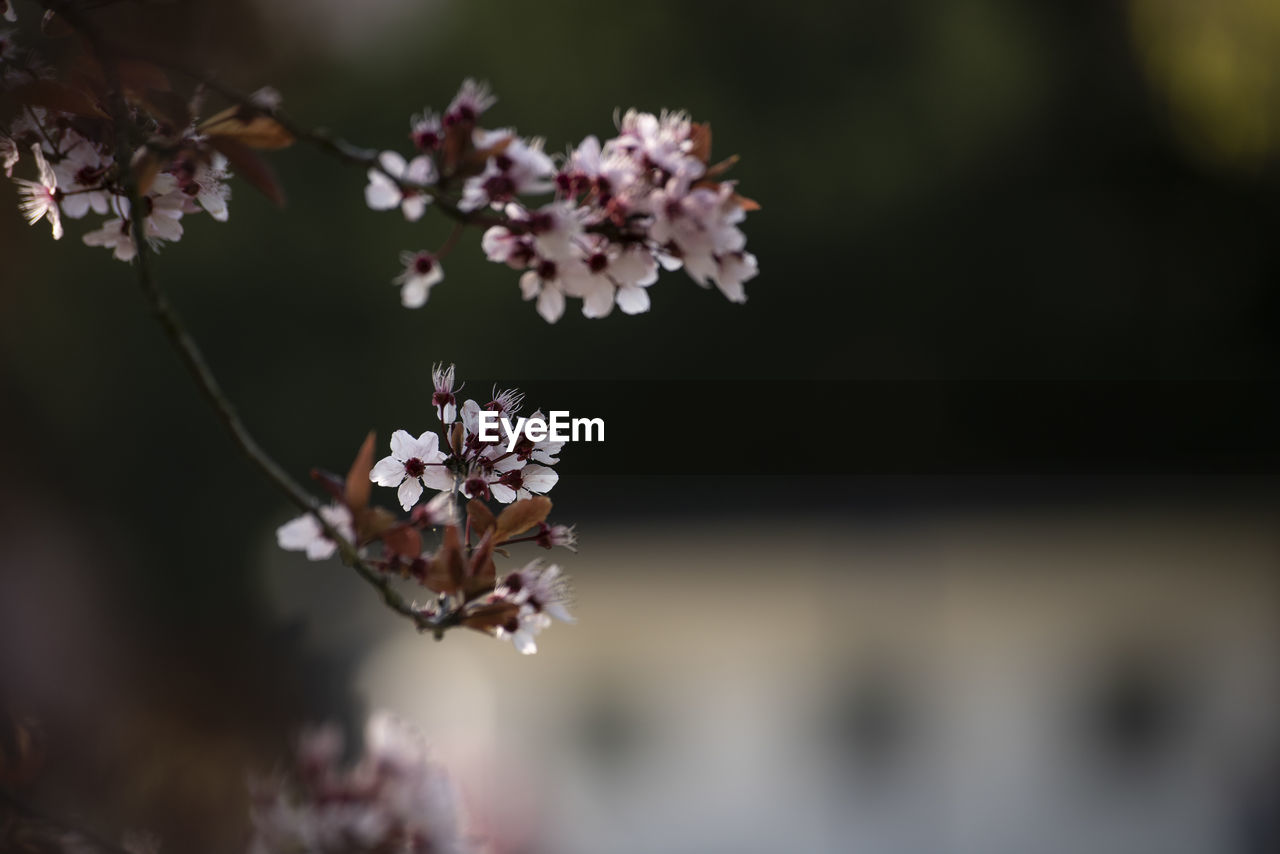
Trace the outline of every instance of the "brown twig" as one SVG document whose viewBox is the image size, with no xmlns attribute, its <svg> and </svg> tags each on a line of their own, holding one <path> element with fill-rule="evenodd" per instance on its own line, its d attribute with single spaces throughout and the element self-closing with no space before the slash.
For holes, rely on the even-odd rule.
<svg viewBox="0 0 1280 854">
<path fill-rule="evenodd" d="M 390 581 L 360 557 L 356 548 L 319 514 L 320 502 L 297 483 L 259 444 L 249 431 L 210 368 L 200 349 L 174 306 L 156 282 L 151 269 L 151 249 L 145 237 L 145 217 L 133 216 L 129 225 L 136 252 L 134 265 L 137 281 L 145 299 L 179 357 L 237 446 L 266 477 L 300 509 L 316 518 L 327 536 L 336 543 L 341 560 L 378 591 L 387 606 L 413 622 L 419 631 L 432 630 L 438 638 L 446 626 L 448 614 L 435 619 L 421 613 L 391 586 Z M 133 212 L 145 210 L 135 174 L 131 168 L 133 145 L 129 135 L 129 114 L 116 63 L 118 55 L 75 5 L 67 0 L 42 0 L 45 7 L 56 12 L 87 39 L 103 69 L 108 87 L 108 105 L 116 130 L 116 160 L 119 170 L 119 180 Z M 334 150 L 341 152 L 344 148 L 334 142 Z"/>
</svg>

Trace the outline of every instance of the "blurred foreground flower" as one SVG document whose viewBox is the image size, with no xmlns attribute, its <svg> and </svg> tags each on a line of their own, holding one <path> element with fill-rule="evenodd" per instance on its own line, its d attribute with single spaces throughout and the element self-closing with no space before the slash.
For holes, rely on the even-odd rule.
<svg viewBox="0 0 1280 854">
<path fill-rule="evenodd" d="M 431 760 L 423 737 L 406 723 L 385 712 L 373 715 L 366 726 L 364 754 L 352 767 L 342 767 L 344 743 L 340 732 L 332 725 L 310 730 L 301 735 L 292 774 L 250 780 L 252 835 L 248 854 L 444 854 L 468 850 L 460 831 L 459 800 L 445 769 Z"/>
</svg>

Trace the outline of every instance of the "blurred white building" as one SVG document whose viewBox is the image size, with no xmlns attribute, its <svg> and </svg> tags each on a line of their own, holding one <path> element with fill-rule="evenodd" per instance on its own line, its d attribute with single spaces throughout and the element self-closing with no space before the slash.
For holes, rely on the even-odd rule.
<svg viewBox="0 0 1280 854">
<path fill-rule="evenodd" d="M 1269 822 L 1265 786 L 1276 782 L 1280 712 L 1280 548 L 1270 519 L 1243 514 L 1134 513 L 963 515 L 887 523 L 832 520 L 804 527 L 769 520 L 587 531 L 580 555 L 561 555 L 576 581 L 578 625 L 553 627 L 532 659 L 479 635 L 451 635 L 439 646 L 384 616 L 373 599 L 338 584 L 331 603 L 298 603 L 294 563 L 276 573 L 294 608 L 311 615 L 319 643 L 369 645 L 360 680 L 371 706 L 387 706 L 417 721 L 461 773 L 479 820 L 489 818 L 502 850 L 596 852 L 850 852 L 876 854 L 1247 854 L 1250 823 Z"/>
</svg>

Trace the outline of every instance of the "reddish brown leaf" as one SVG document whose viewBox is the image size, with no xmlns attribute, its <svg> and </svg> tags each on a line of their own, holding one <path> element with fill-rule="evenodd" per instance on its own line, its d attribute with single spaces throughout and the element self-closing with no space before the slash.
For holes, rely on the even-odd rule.
<svg viewBox="0 0 1280 854">
<path fill-rule="evenodd" d="M 372 485 L 369 476 L 373 463 L 374 446 L 376 438 L 374 432 L 370 431 L 361 446 L 346 476 L 344 487 L 344 496 L 346 504 L 354 513 L 358 513 L 368 506 Z"/>
<path fill-rule="evenodd" d="M 90 96 L 82 91 L 51 80 L 38 80 L 11 89 L 7 94 L 19 102 L 31 106 L 36 106 L 77 115 L 99 118 L 104 118 L 108 115 L 101 110 Z"/>
<path fill-rule="evenodd" d="M 273 150 L 287 147 L 294 142 L 294 137 L 277 121 L 269 116 L 261 114 L 251 115 L 246 113 L 243 108 L 236 106 L 227 109 L 207 119 L 198 126 L 197 130 L 205 135 L 227 137 L 235 139 L 243 145 L 257 149 Z"/>
<path fill-rule="evenodd" d="M 701 161 L 704 165 L 709 163 L 711 151 L 712 137 L 710 123 L 693 123 L 691 127 L 690 139 L 692 143 L 690 154 Z"/>
<path fill-rule="evenodd" d="M 744 211 L 748 212 L 761 210 L 760 204 L 754 200 L 736 193 L 731 197 L 735 203 Z"/>
<path fill-rule="evenodd" d="M 467 505 L 468 522 L 471 532 L 478 536 L 482 536 L 496 526 L 496 519 L 486 504 L 481 499 L 472 499 Z"/>
<path fill-rule="evenodd" d="M 466 578 L 466 562 L 457 525 L 449 525 L 444 530 L 443 540 L 440 547 L 432 559 L 428 586 L 435 591 L 451 594 L 461 590 Z"/>
<path fill-rule="evenodd" d="M 494 535 L 495 542 L 502 542 L 521 534 L 545 520 L 550 512 L 552 505 L 551 500 L 543 495 L 517 501 L 510 505 L 499 515 Z"/>
<path fill-rule="evenodd" d="M 134 155 L 131 166 L 136 179 L 139 196 L 145 195 L 150 189 L 154 180 L 159 173 L 161 164 L 156 154 L 148 149 L 144 148 L 138 150 Z"/>
<path fill-rule="evenodd" d="M 473 607 L 460 621 L 461 625 L 482 632 L 490 632 L 496 628 L 504 626 L 518 617 L 519 605 L 509 601 L 498 601 Z"/>
<path fill-rule="evenodd" d="M 281 207 L 285 204 L 284 192 L 268 163 L 245 144 L 232 137 L 220 135 L 210 135 L 208 139 L 209 144 L 225 156 L 236 173 L 250 183 L 276 205 Z"/>
<path fill-rule="evenodd" d="M 710 178 L 718 177 L 726 172 L 739 161 L 740 157 L 735 154 L 708 168 L 705 173 L 705 177 Z"/>
<path fill-rule="evenodd" d="M 492 591 L 496 581 L 496 567 L 493 560 L 494 543 L 493 532 L 489 531 L 483 538 L 471 556 L 464 592 L 468 599 Z"/>
<path fill-rule="evenodd" d="M 410 559 L 420 557 L 422 550 L 421 536 L 418 531 L 411 527 L 396 527 L 385 533 L 382 538 L 384 545 L 389 552 Z"/>
<path fill-rule="evenodd" d="M 380 507 L 370 507 L 360 512 L 355 514 L 356 530 L 358 540 L 365 541 L 383 537 L 384 533 L 399 524 L 398 519 L 390 511 Z"/>
</svg>

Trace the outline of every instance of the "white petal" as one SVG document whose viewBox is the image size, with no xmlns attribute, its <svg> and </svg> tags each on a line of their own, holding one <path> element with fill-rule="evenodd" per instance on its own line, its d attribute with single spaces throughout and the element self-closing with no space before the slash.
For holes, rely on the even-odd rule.
<svg viewBox="0 0 1280 854">
<path fill-rule="evenodd" d="M 378 485 L 388 487 L 397 487 L 406 476 L 404 465 L 402 461 L 396 459 L 392 456 L 387 456 L 374 465 L 370 472 L 370 480 Z"/>
<path fill-rule="evenodd" d="M 427 487 L 444 492 L 452 491 L 454 479 L 453 475 L 446 467 L 439 465 L 428 465 L 421 479 Z"/>
<path fill-rule="evenodd" d="M 399 487 L 397 493 L 401 505 L 406 511 L 412 509 L 421 495 L 423 490 L 422 485 L 418 478 L 410 477 L 406 477 Z"/>
<path fill-rule="evenodd" d="M 523 299 L 527 301 L 532 299 L 539 294 L 542 289 L 542 280 L 535 271 L 530 270 L 522 274 L 519 283 Z"/>
<path fill-rule="evenodd" d="M 414 444 L 414 439 L 412 435 L 404 430 L 396 430 L 391 437 L 390 444 L 392 455 L 399 460 L 407 460 L 414 455 L 412 451 Z"/>
<path fill-rule="evenodd" d="M 589 318 L 601 318 L 607 316 L 613 308 L 615 290 L 612 284 L 607 281 L 597 280 L 597 284 L 590 290 L 585 293 L 582 311 L 583 315 Z"/>
<path fill-rule="evenodd" d="M 617 304 L 624 313 L 631 315 L 647 312 L 650 307 L 650 299 L 646 289 L 636 286 L 624 286 L 617 291 Z"/>
<path fill-rule="evenodd" d="M 399 188 L 383 174 L 374 170 L 369 171 L 369 182 L 365 189 L 365 196 L 368 207 L 374 210 L 386 210 L 396 207 L 401 201 L 401 194 Z"/>
<path fill-rule="evenodd" d="M 277 529 L 277 542 L 280 547 L 287 550 L 302 550 L 307 548 L 312 541 L 321 536 L 322 531 L 316 519 L 309 513 L 289 521 Z"/>
<path fill-rule="evenodd" d="M 547 493 L 558 481 L 558 474 L 553 469 L 534 463 L 526 466 L 522 471 L 522 485 L 533 493 Z"/>
<path fill-rule="evenodd" d="M 405 282 L 401 289 L 401 302 L 404 307 L 414 309 L 422 307 L 428 301 L 429 288 L 424 282 L 424 278 L 414 277 Z"/>
<path fill-rule="evenodd" d="M 423 215 L 426 209 L 427 201 L 425 197 L 420 194 L 414 194 L 405 197 L 401 206 L 403 214 L 408 221 L 413 222 L 419 220 Z"/>
<path fill-rule="evenodd" d="M 565 306 L 564 294 L 557 288 L 546 288 L 539 295 L 537 305 L 537 312 L 549 323 L 554 323 L 562 316 Z"/>
<path fill-rule="evenodd" d="M 515 490 L 505 484 L 497 483 L 492 483 L 489 485 L 492 496 L 496 501 L 506 504 L 514 501 L 517 496 Z"/>
<path fill-rule="evenodd" d="M 412 450 L 412 456 L 421 460 L 425 463 L 436 463 L 444 461 L 445 455 L 438 448 L 439 436 L 434 432 L 426 431 L 413 441 Z"/>
</svg>

